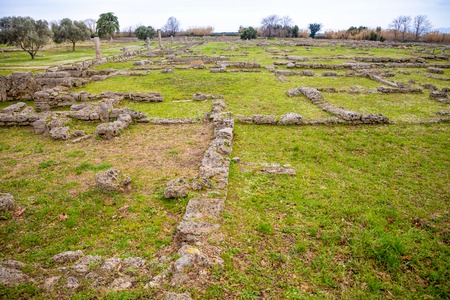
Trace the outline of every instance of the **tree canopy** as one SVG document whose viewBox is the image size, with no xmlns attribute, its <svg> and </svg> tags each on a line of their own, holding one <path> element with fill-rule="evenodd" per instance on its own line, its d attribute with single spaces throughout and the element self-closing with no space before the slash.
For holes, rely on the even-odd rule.
<svg viewBox="0 0 450 300">
<path fill-rule="evenodd" d="M 257 35 L 257 31 L 252 27 L 248 27 L 246 28 L 242 28 L 239 30 L 240 38 L 244 40 L 255 39 L 256 39 Z"/>
<path fill-rule="evenodd" d="M 269 38 L 274 37 L 298 37 L 298 26 L 293 26 L 293 22 L 291 18 L 287 16 L 280 17 L 276 15 L 270 15 L 262 19 L 261 23 L 262 27 L 261 28 L 264 36 Z"/>
<path fill-rule="evenodd" d="M 61 43 L 66 41 L 70 41 L 73 45 L 72 50 L 75 51 L 75 46 L 76 42 L 86 40 L 90 38 L 90 31 L 86 24 L 81 21 L 73 21 L 67 18 L 66 18 L 57 23 L 52 23 L 51 27 L 53 34 L 53 40 L 57 43 Z"/>
<path fill-rule="evenodd" d="M 318 23 L 310 23 L 308 27 L 310 31 L 310 36 L 311 38 L 315 38 L 316 34 L 321 30 L 322 26 L 322 24 Z"/>
<path fill-rule="evenodd" d="M 36 21 L 30 17 L 14 17 L 4 17 L 0 19 L 0 42 L 5 43 L 9 45 L 18 47 L 30 54 L 32 60 L 34 59 L 37 52 L 48 42 L 52 35 L 52 33 L 49 28 L 46 20 L 38 20 Z"/>
<path fill-rule="evenodd" d="M 135 29 L 134 33 L 138 39 L 142 40 L 146 40 L 148 36 L 150 39 L 154 37 L 156 33 L 153 27 L 151 26 L 139 26 L 139 27 Z"/>
<path fill-rule="evenodd" d="M 100 37 L 107 37 L 109 36 L 112 40 L 114 32 L 118 32 L 120 28 L 119 25 L 118 17 L 113 14 L 115 13 L 109 12 L 107 13 L 100 14 L 99 18 L 97 21 L 97 32 Z"/>
</svg>

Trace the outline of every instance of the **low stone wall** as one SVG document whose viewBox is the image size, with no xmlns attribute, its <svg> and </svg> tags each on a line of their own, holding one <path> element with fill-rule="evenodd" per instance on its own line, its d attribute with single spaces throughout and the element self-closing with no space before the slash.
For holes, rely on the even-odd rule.
<svg viewBox="0 0 450 300">
<path fill-rule="evenodd" d="M 244 116 L 237 116 L 237 120 L 241 123 L 249 124 L 262 125 L 303 125 L 303 120 L 302 116 L 296 113 L 291 112 L 281 116 L 279 120 L 274 116 L 268 115 L 264 115 L 256 114 L 250 117 Z"/>
<path fill-rule="evenodd" d="M 54 88 L 36 92 L 33 96 L 35 103 L 36 111 L 48 111 L 52 108 L 69 106 L 79 102 L 100 100 L 103 99 L 114 99 L 117 103 L 125 99 L 137 102 L 161 102 L 165 99 L 159 92 L 149 93 L 141 93 L 135 92 L 131 93 L 119 92 L 103 92 L 100 94 L 91 94 L 87 92 L 78 92 L 80 93 L 71 92 L 66 88 Z"/>
<path fill-rule="evenodd" d="M 216 63 L 216 66 L 219 67 L 223 66 L 233 68 L 261 68 L 261 66 L 259 63 L 255 62 L 238 62 L 224 61 L 220 61 Z"/>
<path fill-rule="evenodd" d="M 36 113 L 33 108 L 28 106 L 24 102 L 20 102 L 9 106 L 1 110 L 0 111 L 0 126 L 28 126 L 40 118 Z"/>
<path fill-rule="evenodd" d="M 377 88 L 377 92 L 382 93 L 422 93 L 423 91 L 422 89 L 418 88 L 414 88 L 408 87 L 404 88 L 400 87 L 401 88 L 388 87 L 380 86 Z"/>
<path fill-rule="evenodd" d="M 343 119 L 348 123 L 355 124 L 380 124 L 389 123 L 389 119 L 381 114 L 360 114 L 356 112 L 345 110 L 330 103 L 325 100 L 322 95 L 318 90 L 314 88 L 304 87 L 301 86 L 297 88 L 299 92 L 312 101 L 314 105 L 329 113 L 337 116 Z M 291 92 L 287 95 L 292 95 L 296 93 Z"/>
</svg>

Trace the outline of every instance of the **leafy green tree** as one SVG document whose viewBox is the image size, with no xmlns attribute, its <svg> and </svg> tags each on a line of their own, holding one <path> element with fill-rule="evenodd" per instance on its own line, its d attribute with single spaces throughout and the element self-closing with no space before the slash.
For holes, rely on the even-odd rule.
<svg viewBox="0 0 450 300">
<path fill-rule="evenodd" d="M 69 40 L 72 44 L 72 50 L 75 51 L 75 46 L 76 42 L 85 40 L 89 39 L 91 34 L 89 29 L 86 24 L 80 21 L 73 21 L 67 18 L 66 18 L 57 23 L 52 23 L 51 27 L 53 34 L 53 40 L 57 43 L 61 43 Z"/>
<path fill-rule="evenodd" d="M 36 21 L 30 17 L 14 17 L 4 17 L 0 19 L 0 41 L 9 45 L 18 47 L 30 54 L 32 60 L 34 59 L 36 54 L 49 40 L 52 36 L 52 33 L 48 26 L 47 20 L 38 20 Z"/>
<path fill-rule="evenodd" d="M 249 28 L 241 28 L 239 32 L 240 34 L 240 38 L 244 40 L 251 39 L 256 39 L 257 35 L 257 31 L 252 27 L 247 27 Z"/>
<path fill-rule="evenodd" d="M 315 38 L 316 34 L 321 30 L 322 26 L 322 24 L 316 23 L 311 23 L 310 25 L 309 23 L 310 36 L 311 38 Z"/>
<path fill-rule="evenodd" d="M 118 18 L 111 12 L 106 13 L 100 14 L 99 18 L 97 22 L 97 32 L 100 37 L 107 37 L 109 36 L 112 41 L 114 32 L 118 32 L 120 28 Z"/>
<path fill-rule="evenodd" d="M 299 30 L 299 28 L 296 24 L 292 29 L 292 37 L 294 38 L 298 38 Z"/>
<path fill-rule="evenodd" d="M 147 37 L 151 38 L 150 39 L 154 37 L 156 33 L 153 27 L 151 26 L 139 26 L 139 27 L 135 29 L 134 33 L 138 39 L 142 40 L 146 40 Z"/>
</svg>

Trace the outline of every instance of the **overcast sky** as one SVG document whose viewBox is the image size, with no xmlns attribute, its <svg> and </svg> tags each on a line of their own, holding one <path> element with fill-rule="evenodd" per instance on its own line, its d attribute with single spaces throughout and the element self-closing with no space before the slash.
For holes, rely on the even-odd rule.
<svg viewBox="0 0 450 300">
<path fill-rule="evenodd" d="M 325 29 L 347 29 L 351 26 L 362 26 L 387 28 L 392 19 L 400 15 L 427 15 L 435 28 L 444 27 L 450 27 L 450 0 L 257 0 L 224 0 L 220 1 L 206 0 L 104 0 L 0 0 L 0 17 L 7 16 L 29 16 L 35 19 L 44 19 L 50 22 L 64 18 L 69 18 L 73 20 L 98 19 L 100 13 L 112 12 L 117 16 L 122 30 L 130 26 L 143 25 L 150 25 L 156 28 L 161 28 L 166 22 L 169 17 L 174 16 L 181 22 L 182 29 L 197 26 L 213 26 L 216 32 L 231 31 L 237 31 L 240 25 L 259 27 L 262 18 L 272 14 L 283 16 L 288 15 L 301 28 L 306 28 L 309 23 L 322 23 Z"/>
</svg>

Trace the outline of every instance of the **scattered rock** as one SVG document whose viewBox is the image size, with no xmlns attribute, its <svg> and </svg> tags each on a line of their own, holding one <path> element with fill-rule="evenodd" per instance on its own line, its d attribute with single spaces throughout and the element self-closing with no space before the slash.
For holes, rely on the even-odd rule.
<svg viewBox="0 0 450 300">
<path fill-rule="evenodd" d="M 232 161 L 236 163 L 239 163 L 241 161 L 240 157 L 234 157 L 233 159 L 232 157 Z"/>
<path fill-rule="evenodd" d="M 186 293 L 180 294 L 173 293 L 171 292 L 167 292 L 165 296 L 165 300 L 189 300 L 193 299 L 191 298 L 190 294 Z"/>
<path fill-rule="evenodd" d="M 68 277 L 66 283 L 66 287 L 70 289 L 75 289 L 79 287 L 79 285 L 80 285 L 78 280 L 74 277 Z"/>
<path fill-rule="evenodd" d="M 8 106 L 1 110 L 0 111 L 2 113 L 10 113 L 19 112 L 27 106 L 26 103 L 22 102 L 19 102 Z"/>
<path fill-rule="evenodd" d="M 74 137 L 82 137 L 86 135 L 84 131 L 80 130 L 76 130 L 73 134 Z"/>
<path fill-rule="evenodd" d="M 96 256 L 88 255 L 82 257 L 71 267 L 75 272 L 80 273 L 86 273 L 88 272 L 90 267 L 93 267 L 94 264 L 99 264 L 102 260 L 101 256 Z"/>
<path fill-rule="evenodd" d="M 75 261 L 84 256 L 84 253 L 80 250 L 76 250 L 78 251 L 69 251 L 57 254 L 51 258 L 54 263 L 61 264 Z"/>
<path fill-rule="evenodd" d="M 72 143 L 78 143 L 84 140 L 86 140 L 93 137 L 93 135 L 89 134 L 91 135 L 85 135 L 77 138 L 73 140 L 72 139 Z"/>
<path fill-rule="evenodd" d="M 65 126 L 66 127 L 55 127 L 50 130 L 50 134 L 53 139 L 60 140 L 66 140 L 70 139 L 69 127 Z"/>
<path fill-rule="evenodd" d="M 133 284 L 134 278 L 133 278 L 129 276 L 123 276 L 125 277 L 121 277 L 114 279 L 115 280 L 111 283 L 110 288 L 116 291 L 124 290 L 127 289 L 131 288 Z"/>
<path fill-rule="evenodd" d="M 107 259 L 106 259 L 100 268 L 100 269 L 104 271 L 111 272 L 115 270 L 118 265 L 122 262 L 122 259 L 120 258 L 109 258 Z"/>
<path fill-rule="evenodd" d="M 27 282 L 31 279 L 21 271 L 14 268 L 11 268 L 0 265 L 0 284 L 2 285 L 11 286 L 15 286 Z"/>
<path fill-rule="evenodd" d="M 39 119 L 32 123 L 32 127 L 33 127 L 35 133 L 38 134 L 45 134 L 49 131 L 48 130 L 46 123 L 43 119 Z"/>
<path fill-rule="evenodd" d="M 131 257 L 123 259 L 123 264 L 125 268 L 134 268 L 136 269 L 141 268 L 145 266 L 146 260 L 139 257 Z"/>
<path fill-rule="evenodd" d="M 120 114 L 118 120 L 113 122 L 100 124 L 96 129 L 96 132 L 98 136 L 104 139 L 111 139 L 116 136 L 118 136 L 121 131 L 126 128 L 132 123 L 132 119 L 130 115 L 126 114 Z"/>
<path fill-rule="evenodd" d="M 53 276 L 55 277 L 51 277 L 47 279 L 46 279 L 43 285 L 44 289 L 48 290 L 52 290 L 54 287 L 58 282 L 61 278 L 61 276 Z"/>
<path fill-rule="evenodd" d="M 131 189 L 131 185 L 130 185 L 132 181 L 130 177 L 126 175 L 121 175 L 121 171 L 112 167 L 111 169 L 98 173 L 96 177 L 96 184 L 99 189 L 105 192 L 120 191 L 127 191 Z"/>
<path fill-rule="evenodd" d="M 186 197 L 188 194 L 188 187 L 189 185 L 187 181 L 183 178 L 178 178 L 168 182 L 166 189 L 164 191 L 164 195 L 166 199 L 179 198 Z"/>
<path fill-rule="evenodd" d="M 10 211 L 14 209 L 14 203 L 15 199 L 14 198 L 11 194 L 7 193 L 0 193 L 0 213 L 4 213 Z"/>
</svg>

